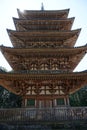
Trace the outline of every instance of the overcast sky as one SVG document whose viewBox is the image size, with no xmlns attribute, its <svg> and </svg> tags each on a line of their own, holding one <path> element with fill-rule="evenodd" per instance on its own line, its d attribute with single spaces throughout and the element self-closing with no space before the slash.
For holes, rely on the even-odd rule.
<svg viewBox="0 0 87 130">
<path fill-rule="evenodd" d="M 9 46 L 11 47 L 12 45 L 8 36 L 6 29 L 15 29 L 14 26 L 12 17 L 18 17 L 17 13 L 17 9 L 18 7 L 21 11 L 26 10 L 40 10 L 41 8 L 41 3 L 43 2 L 45 11 L 46 10 L 55 10 L 70 9 L 69 16 L 70 17 L 75 17 L 75 22 L 74 20 L 73 28 L 71 29 L 76 29 L 81 28 L 81 32 L 79 37 L 77 41 L 75 46 L 82 46 L 86 44 L 87 42 L 87 0 L 0 0 L 0 45 Z M 80 71 L 87 70 L 87 53 L 80 63 L 76 68 L 75 71 Z M 11 70 L 10 66 L 9 65 L 6 61 L 2 54 L 0 52 L 0 66 L 2 66 L 6 68 L 7 70 Z"/>
</svg>

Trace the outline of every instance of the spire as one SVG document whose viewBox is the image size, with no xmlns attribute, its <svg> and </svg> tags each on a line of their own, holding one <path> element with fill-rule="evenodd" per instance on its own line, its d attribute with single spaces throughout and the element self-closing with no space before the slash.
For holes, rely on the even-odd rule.
<svg viewBox="0 0 87 130">
<path fill-rule="evenodd" d="M 44 6 L 42 2 L 41 7 L 42 12 L 44 10 Z"/>
</svg>

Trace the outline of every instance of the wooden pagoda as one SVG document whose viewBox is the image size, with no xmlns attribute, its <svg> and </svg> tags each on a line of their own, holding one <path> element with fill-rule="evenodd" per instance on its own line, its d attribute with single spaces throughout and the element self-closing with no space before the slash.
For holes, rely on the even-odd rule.
<svg viewBox="0 0 87 130">
<path fill-rule="evenodd" d="M 0 83 L 3 87 L 12 92 L 18 95 L 22 96 L 23 102 L 23 107 L 38 108 L 49 108 L 61 106 L 65 106 L 69 105 L 69 94 L 70 94 L 78 90 L 82 87 L 87 84 L 87 71 L 79 72 L 73 72 L 73 71 L 83 57 L 87 51 L 87 46 L 74 47 L 74 46 L 79 35 L 81 29 L 71 30 L 73 22 L 74 22 L 74 17 L 72 18 L 68 18 L 69 9 L 63 10 L 26 10 L 22 13 L 19 9 L 17 10 L 19 17 L 20 18 L 13 18 L 16 30 L 7 30 L 8 34 L 13 45 L 13 47 L 10 47 L 0 46 L 1 51 L 6 59 L 13 69 L 13 71 L 11 72 L 0 72 Z"/>
</svg>

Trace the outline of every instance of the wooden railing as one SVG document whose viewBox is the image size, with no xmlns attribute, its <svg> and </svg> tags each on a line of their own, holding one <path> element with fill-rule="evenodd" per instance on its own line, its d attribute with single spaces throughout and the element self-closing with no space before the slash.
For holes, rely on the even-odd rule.
<svg viewBox="0 0 87 130">
<path fill-rule="evenodd" d="M 0 109 L 0 122 L 9 121 L 54 121 L 69 120 L 86 120 L 87 118 L 87 107 L 60 107 L 58 108 L 42 109 L 34 108 L 32 109 L 28 108 L 24 108 L 8 109 Z"/>
</svg>

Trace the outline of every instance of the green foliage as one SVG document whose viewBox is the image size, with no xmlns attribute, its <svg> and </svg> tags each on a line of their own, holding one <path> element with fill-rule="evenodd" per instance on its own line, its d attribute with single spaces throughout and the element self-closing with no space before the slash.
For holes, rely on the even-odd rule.
<svg viewBox="0 0 87 130">
<path fill-rule="evenodd" d="M 22 101 L 21 97 L 9 92 L 10 91 L 8 91 L 1 86 L 0 87 L 0 108 L 14 108 L 21 107 L 21 103 Z"/>
<path fill-rule="evenodd" d="M 6 68 L 5 68 L 1 66 L 0 67 L 0 72 L 7 72 Z"/>
<path fill-rule="evenodd" d="M 81 89 L 75 93 L 71 95 L 70 96 L 70 105 L 73 106 L 87 106 L 87 86 L 85 86 L 85 87 Z"/>
<path fill-rule="evenodd" d="M 9 92 L 9 91 L 3 88 L 3 86 L 0 86 L 0 108 L 11 108 L 15 107 L 13 108 L 17 107 L 21 107 L 21 103 L 22 101 L 21 97 Z M 1 73 L 6 72 L 8 71 L 4 68 L 0 66 L 0 71 Z"/>
</svg>

